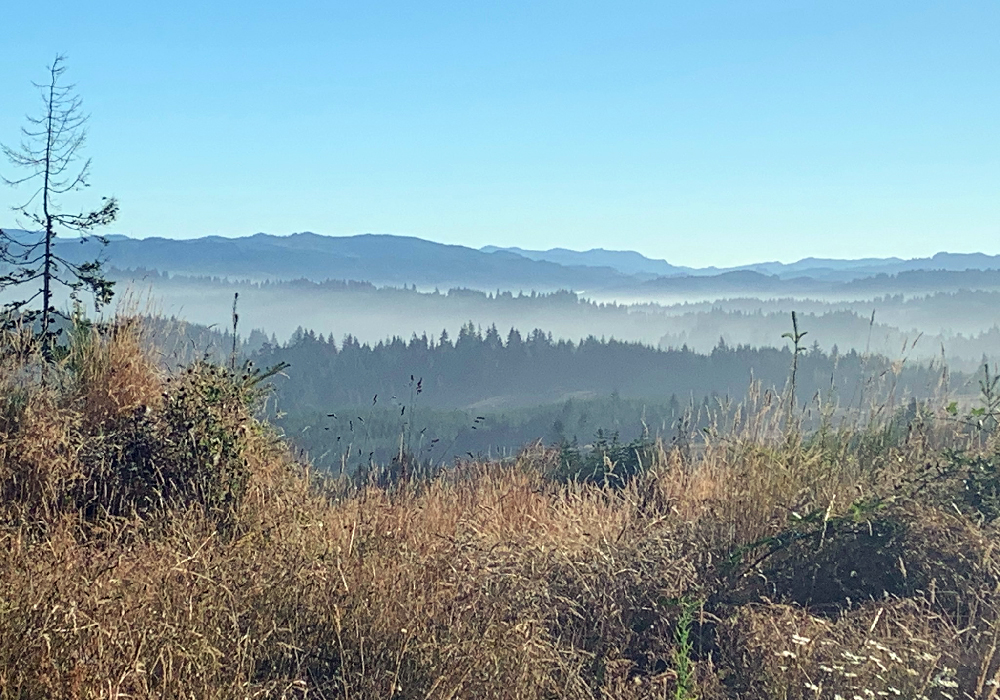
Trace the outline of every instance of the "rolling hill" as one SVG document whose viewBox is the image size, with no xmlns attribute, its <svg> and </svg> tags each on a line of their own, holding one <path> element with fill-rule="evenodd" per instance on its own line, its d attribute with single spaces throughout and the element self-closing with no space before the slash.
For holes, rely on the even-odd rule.
<svg viewBox="0 0 1000 700">
<path fill-rule="evenodd" d="M 338 237 L 307 232 L 281 236 L 262 233 L 233 239 L 216 236 L 187 239 L 109 237 L 109 245 L 102 251 L 96 242 L 81 243 L 71 238 L 58 238 L 59 254 L 78 262 L 100 254 L 110 266 L 120 270 L 155 270 L 175 274 L 251 280 L 358 280 L 380 285 L 475 289 L 479 290 L 548 291 L 567 289 L 599 296 L 630 295 L 826 294 L 849 290 L 878 289 L 881 293 L 892 291 L 895 283 L 885 277 L 906 278 L 909 285 L 919 278 L 919 287 L 933 292 L 938 281 L 946 281 L 950 288 L 957 284 L 972 288 L 983 283 L 994 285 L 996 276 L 988 272 L 1000 269 L 1000 255 L 938 253 L 934 257 L 903 260 L 898 258 L 843 260 L 809 258 L 793 263 L 766 262 L 734 268 L 689 268 L 646 257 L 634 251 L 589 250 L 581 252 L 564 249 L 537 251 L 489 246 L 481 249 L 438 243 L 414 237 L 370 234 Z M 29 236 L 24 231 L 6 230 L 13 237 Z"/>
</svg>

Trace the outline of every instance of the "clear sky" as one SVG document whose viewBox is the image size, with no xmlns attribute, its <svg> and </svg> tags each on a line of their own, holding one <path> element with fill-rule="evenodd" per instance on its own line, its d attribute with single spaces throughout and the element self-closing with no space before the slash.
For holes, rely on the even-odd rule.
<svg viewBox="0 0 1000 700">
<path fill-rule="evenodd" d="M 69 72 L 92 115 L 88 154 L 94 158 L 93 194 L 117 194 L 123 209 L 116 233 L 178 237 L 312 231 L 325 234 L 394 233 L 465 245 L 634 249 L 681 265 L 726 265 L 806 257 L 923 256 L 939 251 L 1000 253 L 1000 1 L 927 0 L 569 2 L 521 1 L 391 2 L 58 0 L 35 3 L 4 0 L 0 52 L 0 142 L 14 143 L 24 114 L 37 108 L 30 80 L 41 81 L 55 52 L 67 53 Z M 0 206 L 12 205 L 20 193 L 1 189 Z"/>
</svg>

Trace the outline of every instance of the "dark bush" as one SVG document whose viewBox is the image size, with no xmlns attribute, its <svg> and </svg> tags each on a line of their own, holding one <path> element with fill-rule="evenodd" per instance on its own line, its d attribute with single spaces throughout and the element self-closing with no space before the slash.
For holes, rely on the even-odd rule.
<svg viewBox="0 0 1000 700">
<path fill-rule="evenodd" d="M 592 446 L 580 447 L 566 443 L 561 444 L 558 465 L 551 471 L 551 479 L 561 483 L 576 481 L 620 489 L 650 466 L 656 458 L 654 441 L 640 438 L 627 443 L 621 443 L 617 430 L 609 434 L 600 429 Z"/>
</svg>

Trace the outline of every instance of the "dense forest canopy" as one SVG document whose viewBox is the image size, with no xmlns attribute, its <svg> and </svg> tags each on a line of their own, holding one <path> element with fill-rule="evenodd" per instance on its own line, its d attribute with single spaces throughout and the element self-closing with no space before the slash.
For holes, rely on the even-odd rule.
<svg viewBox="0 0 1000 700">
<path fill-rule="evenodd" d="M 699 353 L 689 348 L 658 349 L 638 343 L 589 337 L 579 342 L 559 339 L 538 328 L 524 335 L 514 328 L 502 335 L 494 325 L 484 331 L 469 322 L 453 340 L 445 330 L 436 338 L 414 335 L 408 340 L 398 337 L 374 344 L 361 343 L 349 334 L 339 345 L 334 338 L 301 329 L 290 342 L 277 346 L 268 343 L 251 356 L 259 364 L 289 363 L 296 370 L 280 385 L 281 397 L 297 406 L 315 408 L 362 405 L 374 395 L 403 397 L 412 375 L 423 379 L 424 404 L 438 408 L 510 407 L 546 403 L 570 397 L 617 394 L 629 398 L 664 399 L 674 395 L 700 398 L 706 395 L 742 397 L 752 380 L 779 391 L 788 379 L 793 354 L 789 348 L 731 346 L 721 340 L 711 353 Z M 797 391 L 801 400 L 819 393 L 847 397 L 869 377 L 891 374 L 905 391 L 922 396 L 937 382 L 938 370 L 930 367 L 897 367 L 887 359 L 854 351 L 826 353 L 815 344 L 798 360 Z"/>
<path fill-rule="evenodd" d="M 678 421 L 686 419 L 702 426 L 730 418 L 751 391 L 777 397 L 788 389 L 793 350 L 729 345 L 721 340 L 711 353 L 700 353 L 686 347 L 664 350 L 636 343 L 590 337 L 578 342 L 557 339 L 540 328 L 524 334 L 513 328 L 502 334 L 494 325 L 484 330 L 468 322 L 453 339 L 445 330 L 438 337 L 414 336 L 367 344 L 349 335 L 339 344 L 334 337 L 300 329 L 287 344 L 264 343 L 249 356 L 259 367 L 287 363 L 290 367 L 275 381 L 276 395 L 272 409 L 279 425 L 322 466 L 335 466 L 344 458 L 348 467 L 374 459 L 384 461 L 405 447 L 428 459 L 450 459 L 463 454 L 507 453 L 533 441 L 590 443 L 600 431 L 628 440 L 643 436 L 670 439 L 678 435 Z M 825 407 L 841 416 L 878 410 L 893 410 L 913 399 L 943 399 L 955 383 L 964 392 L 965 377 L 951 376 L 938 365 L 897 362 L 855 351 L 826 353 L 815 344 L 803 350 L 796 363 L 796 404 L 814 410 Z"/>
<path fill-rule="evenodd" d="M 258 330 L 240 334 L 237 346 L 241 358 L 260 368 L 288 364 L 273 380 L 274 392 L 267 408 L 272 419 L 320 466 L 337 467 L 350 445 L 349 469 L 367 456 L 386 462 L 403 447 L 427 459 L 447 460 L 467 454 L 483 455 L 509 453 L 538 440 L 547 444 L 592 442 L 600 431 L 627 441 L 644 436 L 672 440 L 681 434 L 681 421 L 695 431 L 716 421 L 730 419 L 751 394 L 779 400 L 787 393 L 794 355 L 790 346 L 756 348 L 719 341 L 708 354 L 684 346 L 670 349 L 592 336 L 575 343 L 538 328 L 525 334 L 516 329 L 481 328 L 468 320 L 453 337 L 447 330 L 431 336 L 396 337 L 373 343 L 300 329 L 285 343 Z M 815 342 L 805 343 L 796 363 L 796 400 L 804 419 L 814 424 L 822 410 L 838 420 L 863 420 L 874 411 L 891 412 L 918 398 L 939 409 L 950 399 L 975 400 L 977 375 L 951 371 L 939 362 L 893 361 L 877 354 L 832 348 L 828 353 Z M 231 332 L 161 318 L 150 322 L 152 337 L 167 364 L 178 366 L 206 355 L 227 362 L 234 344 Z"/>
</svg>

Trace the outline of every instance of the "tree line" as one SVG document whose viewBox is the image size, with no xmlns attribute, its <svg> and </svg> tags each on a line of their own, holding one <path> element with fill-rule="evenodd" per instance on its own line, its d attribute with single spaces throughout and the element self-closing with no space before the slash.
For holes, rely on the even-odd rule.
<svg viewBox="0 0 1000 700">
<path fill-rule="evenodd" d="M 289 363 L 292 368 L 277 388 L 282 403 L 300 409 L 366 405 L 375 396 L 403 398 L 413 378 L 420 378 L 424 405 L 445 409 L 473 407 L 479 404 L 501 407 L 547 403 L 576 395 L 618 395 L 629 398 L 664 399 L 673 395 L 699 398 L 709 395 L 742 397 L 752 380 L 772 389 L 782 390 L 788 378 L 793 355 L 789 348 L 731 346 L 721 340 L 711 353 L 698 353 L 687 347 L 660 349 L 643 344 L 591 336 L 576 342 L 536 329 L 526 334 L 512 328 L 503 336 L 494 325 L 483 330 L 469 322 L 453 340 L 445 330 L 437 338 L 414 334 L 408 341 L 398 336 L 376 344 L 361 343 L 348 334 L 339 345 L 333 337 L 300 329 L 287 344 L 264 343 L 251 357 L 260 364 Z M 937 385 L 941 372 L 932 365 L 896 367 L 886 358 L 857 352 L 825 352 L 815 344 L 799 358 L 797 395 L 803 401 L 816 394 L 837 395 L 842 399 L 876 377 L 893 380 L 899 391 L 923 397 Z"/>
<path fill-rule="evenodd" d="M 448 460 L 465 455 L 507 455 L 528 443 L 567 444 L 592 442 L 599 434 L 620 436 L 623 441 L 644 437 L 672 440 L 731 416 L 751 391 L 787 396 L 794 352 L 789 348 L 732 346 L 722 341 L 708 354 L 685 347 L 665 350 L 639 344 L 591 336 L 576 342 L 557 338 L 539 328 L 524 334 L 513 328 L 502 334 L 495 326 L 482 329 L 469 322 L 453 338 L 445 331 L 436 337 L 393 338 L 375 344 L 361 343 L 349 334 L 339 344 L 334 337 L 300 329 L 287 344 L 265 343 L 249 355 L 258 366 L 289 363 L 282 377 L 276 378 L 272 416 L 294 443 L 305 449 L 319 466 L 354 469 L 372 462 L 384 464 L 404 447 L 420 458 Z M 966 380 L 933 364 L 909 366 L 859 352 L 825 352 L 815 344 L 798 354 L 795 383 L 796 406 L 836 408 L 841 414 L 882 403 L 891 408 L 948 393 L 948 381 L 957 385 Z"/>
</svg>

